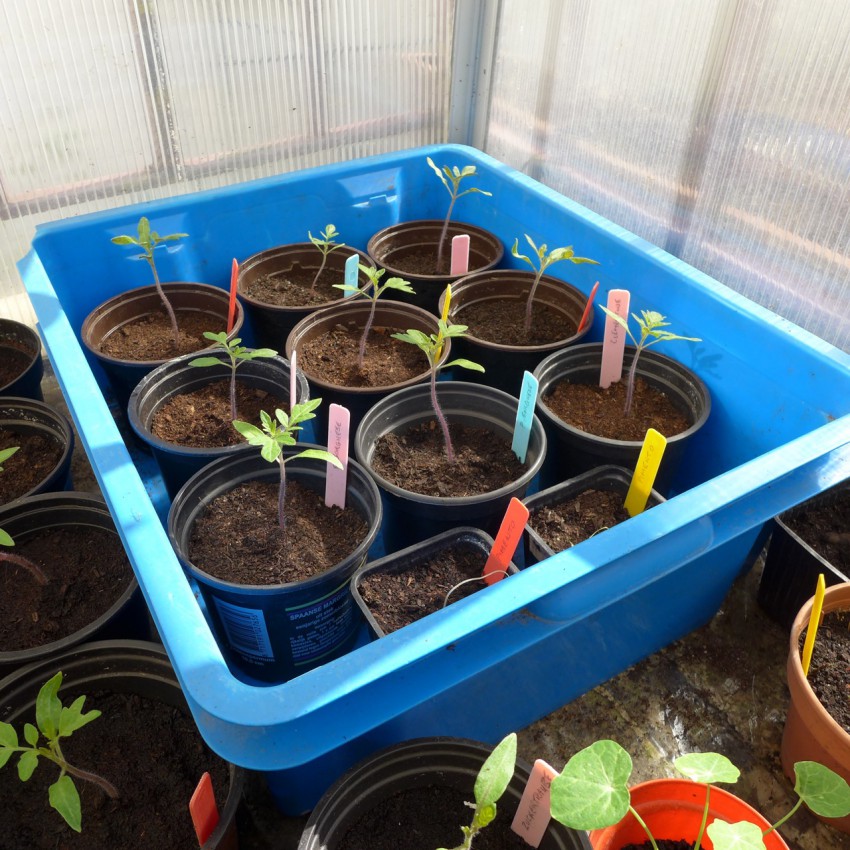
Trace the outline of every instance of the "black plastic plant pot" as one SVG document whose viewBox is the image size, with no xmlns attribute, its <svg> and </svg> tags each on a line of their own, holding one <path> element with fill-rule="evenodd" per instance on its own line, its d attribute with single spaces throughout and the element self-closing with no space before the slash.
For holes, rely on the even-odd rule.
<svg viewBox="0 0 850 850">
<path fill-rule="evenodd" d="M 87 641 L 111 638 L 139 639 L 146 640 L 151 637 L 147 608 L 136 579 L 131 573 L 126 587 L 112 604 L 98 617 L 69 635 L 36 647 L 18 650 L 0 649 L 0 677 L 22 666 L 54 657 Z M 66 493 L 48 493 L 17 500 L 0 509 L 0 525 L 19 545 L 29 537 L 61 527 L 82 526 L 103 529 L 117 536 L 114 523 L 104 500 L 99 494 L 70 492 Z"/>
<path fill-rule="evenodd" d="M 388 290 L 387 296 L 393 299 L 401 298 L 438 315 L 438 300 L 447 283 L 457 280 L 464 275 L 452 275 L 448 273 L 452 238 L 459 235 L 470 235 L 468 271 L 464 274 L 491 269 L 498 265 L 504 255 L 504 246 L 497 236 L 481 227 L 461 222 L 449 222 L 443 260 L 444 272 L 436 273 L 438 247 L 443 227 L 443 220 L 415 220 L 396 224 L 378 231 L 368 242 L 367 251 L 375 265 L 386 270 L 388 276 L 402 277 L 410 282 L 416 294 L 412 296 Z M 423 257 L 433 261 L 434 272 L 421 273 L 421 261 Z"/>
<path fill-rule="evenodd" d="M 193 367 L 188 364 L 199 356 L 191 354 L 167 362 L 144 377 L 135 388 L 128 403 L 128 420 L 136 436 L 149 447 L 159 467 L 167 492 L 172 500 L 183 484 L 204 466 L 217 458 L 231 454 L 245 445 L 242 441 L 235 445 L 218 447 L 191 447 L 168 442 L 154 435 L 151 430 L 154 417 L 164 404 L 177 395 L 196 391 L 209 384 L 222 380 L 229 380 L 231 373 L 229 363 L 208 367 Z M 280 356 L 269 358 L 259 358 L 242 363 L 237 369 L 237 382 L 279 397 L 289 398 L 291 370 L 289 362 Z M 299 371 L 296 377 L 296 396 L 299 403 L 309 400 L 309 389 L 305 376 Z"/>
<path fill-rule="evenodd" d="M 549 474 L 556 476 L 545 484 L 567 479 L 596 467 L 611 464 L 634 469 L 642 446 L 642 441 L 608 439 L 583 431 L 565 422 L 553 413 L 546 404 L 545 398 L 559 382 L 597 384 L 599 379 L 602 343 L 586 343 L 558 351 L 544 359 L 533 372 L 540 385 L 536 409 L 546 429 L 550 442 Z M 666 435 L 667 444 L 661 466 L 655 481 L 655 490 L 668 496 L 689 442 L 708 419 L 712 402 L 707 387 L 692 371 L 676 360 L 651 350 L 645 350 L 640 356 L 636 374 L 655 389 L 664 393 L 675 407 L 691 422 L 690 427 L 678 434 Z M 635 352 L 634 348 L 626 348 L 623 369 L 624 380 Z"/>
<path fill-rule="evenodd" d="M 355 644 L 362 623 L 348 589 L 352 574 L 363 563 L 381 525 L 382 513 L 380 495 L 370 475 L 357 463 L 349 459 L 346 504 L 362 515 L 368 523 L 367 535 L 344 560 L 318 575 L 303 580 L 273 585 L 243 585 L 221 580 L 201 570 L 189 560 L 189 544 L 195 523 L 211 500 L 245 482 L 255 480 L 277 483 L 279 478 L 278 464 L 265 462 L 256 448 L 246 446 L 207 465 L 187 482 L 174 499 L 168 517 L 168 535 L 185 570 L 198 584 L 212 623 L 214 634 L 225 658 L 233 672 L 261 682 L 281 683 L 347 653 Z M 324 495 L 327 463 L 298 457 L 286 463 L 287 478 Z M 318 446 L 300 444 L 283 450 L 289 455 Z"/>
<path fill-rule="evenodd" d="M 128 360 L 112 357 L 102 353 L 101 346 L 108 337 L 121 332 L 124 327 L 149 315 L 161 312 L 162 303 L 155 286 L 151 285 L 119 293 L 96 307 L 84 320 L 81 331 L 81 340 L 90 353 L 95 357 L 107 376 L 120 411 L 124 412 L 133 389 L 145 375 L 172 358 L 168 357 L 147 361 Z M 225 327 L 229 308 L 229 292 L 214 285 L 191 282 L 167 282 L 162 285 L 176 314 L 179 327 L 181 317 L 192 312 L 209 318 L 211 331 Z M 244 319 L 243 308 L 237 299 L 234 325 L 228 338 L 239 336 Z M 201 351 L 213 346 L 204 346 Z"/>
<path fill-rule="evenodd" d="M 633 473 L 621 467 L 613 466 L 602 466 L 540 491 L 522 501 L 532 515 L 536 510 L 570 501 L 590 490 L 619 493 L 624 500 L 629 489 Z M 553 549 L 532 526 L 531 516 L 523 534 L 525 567 L 544 560 L 561 550 Z M 651 489 L 645 510 L 666 501 L 656 490 Z"/>
<path fill-rule="evenodd" d="M 460 527 L 446 532 L 364 565 L 353 576 L 351 582 L 351 593 L 374 638 L 382 638 L 385 632 L 375 618 L 368 604 L 360 592 L 360 585 L 370 576 L 380 573 L 405 576 L 417 572 L 442 553 L 454 549 L 462 549 L 473 550 L 481 555 L 483 564 L 491 552 L 494 542 L 492 537 L 479 529 L 468 527 Z M 514 563 L 510 562 L 506 571 L 509 576 L 519 571 Z M 482 581 L 479 588 L 483 589 L 488 586 Z"/>
<path fill-rule="evenodd" d="M 87 694 L 106 691 L 113 693 L 134 694 L 172 706 L 191 716 L 190 711 L 175 674 L 162 645 L 143 641 L 127 640 L 104 640 L 81 645 L 56 656 L 33 663 L 0 680 L 0 719 L 19 728 L 34 715 L 36 698 L 41 686 L 60 670 L 64 674 L 60 697 L 66 692 L 75 691 Z M 229 788 L 225 799 L 218 798 L 220 820 L 201 850 L 238 850 L 236 815 L 241 801 L 246 772 L 241 768 L 229 763 Z M 130 770 L 135 763 L 129 752 L 128 761 L 124 768 L 126 776 L 133 776 Z M 44 817 L 60 818 L 54 811 Z M 88 700 L 85 709 L 96 708 Z"/>
<path fill-rule="evenodd" d="M 0 397 L 0 430 L 12 431 L 23 437 L 34 437 L 39 436 L 50 442 L 57 444 L 61 449 L 60 457 L 49 473 L 26 493 L 21 494 L 20 498 L 47 492 L 68 490 L 72 489 L 71 470 L 71 463 L 74 444 L 74 435 L 71 425 L 65 416 L 53 407 L 43 402 L 28 398 Z"/>
<path fill-rule="evenodd" d="M 0 386 L 0 396 L 8 396 L 23 397 L 43 401 L 41 386 L 44 369 L 41 353 L 41 342 L 37 332 L 27 325 L 10 319 L 0 318 L 0 361 L 9 371 L 9 379 Z"/>
<path fill-rule="evenodd" d="M 379 401 L 364 416 L 355 434 L 354 449 L 358 461 L 369 470 L 379 487 L 384 505 L 383 541 L 387 554 L 460 526 L 474 526 L 495 537 L 512 497 L 522 498 L 531 482 L 543 464 L 547 449 L 547 440 L 541 421 L 534 416 L 523 475 L 497 490 L 466 497 L 443 497 L 418 494 L 399 487 L 375 472 L 371 462 L 377 441 L 387 433 L 407 431 L 411 427 L 435 420 L 430 398 L 430 386 L 426 384 L 405 388 Z M 440 405 L 449 423 L 458 422 L 468 426 L 485 428 L 509 444 L 512 440 L 518 404 L 516 398 L 491 387 L 461 382 L 438 382 L 437 389 Z"/>
<path fill-rule="evenodd" d="M 311 242 L 304 242 L 278 246 L 261 251 L 249 257 L 239 265 L 238 293 L 243 302 L 246 315 L 253 331 L 256 346 L 281 350 L 293 328 L 304 318 L 317 310 L 337 304 L 346 298 L 341 290 L 337 291 L 338 296 L 326 302 L 309 305 L 282 306 L 269 303 L 251 295 L 251 285 L 260 278 L 267 276 L 284 278 L 287 274 L 305 272 L 315 274 L 321 265 L 321 254 Z M 370 267 L 374 264 L 368 254 L 346 245 L 328 254 L 323 277 L 332 274 L 338 278 L 335 283 L 344 284 L 345 263 L 352 254 L 358 254 L 360 264 Z M 359 286 L 363 286 L 369 279 L 362 272 L 358 272 Z"/>
<path fill-rule="evenodd" d="M 402 792 L 439 787 L 454 790 L 467 801 L 474 800 L 473 790 L 477 774 L 492 749 L 490 745 L 459 738 L 424 738 L 403 742 L 373 754 L 357 764 L 336 781 L 322 797 L 307 821 L 297 850 L 336 850 L 341 844 L 348 830 L 385 801 Z M 551 820 L 539 846 L 543 850 L 592 850 L 586 832 L 573 830 Z M 498 804 L 498 811 L 510 820 L 514 817 L 530 774 L 529 765 L 518 758 L 513 778 Z M 456 834 L 445 836 L 443 846 L 452 846 L 461 840 L 460 826 L 468 824 L 470 816 L 457 825 Z M 399 836 L 409 835 L 416 831 L 417 823 L 400 823 Z M 498 821 L 486 829 L 498 829 Z"/>
<path fill-rule="evenodd" d="M 321 442 L 327 436 L 329 404 L 334 403 L 347 407 L 350 414 L 349 431 L 353 434 L 366 412 L 379 400 L 402 388 L 427 381 L 430 375 L 426 358 L 422 355 L 423 372 L 409 380 L 379 387 L 347 387 L 331 383 L 306 368 L 305 373 L 313 395 L 322 398 L 323 404 L 317 409 L 314 424 L 316 439 Z M 305 344 L 342 326 L 354 328 L 359 334 L 365 326 L 371 307 L 371 303 L 362 298 L 351 299 L 312 313 L 295 326 L 286 341 L 286 356 L 291 359 L 293 352 L 299 352 Z M 381 299 L 375 307 L 374 327 L 397 328 L 400 333 L 413 328 L 429 334 L 438 332 L 438 321 L 434 315 L 414 305 Z M 453 349 L 454 340 L 447 339 L 440 358 L 440 363 L 446 362 Z M 299 353 L 297 361 L 299 370 L 303 370 L 305 365 Z M 401 346 L 407 346 L 402 342 L 397 343 Z"/>
<path fill-rule="evenodd" d="M 554 352 L 578 343 L 589 331 L 591 322 L 587 322 L 585 328 L 566 337 L 543 344 L 529 345 L 500 344 L 482 338 L 468 319 L 468 310 L 485 308 L 501 302 L 515 309 L 517 326 L 522 326 L 527 298 L 535 277 L 534 273 L 515 270 L 493 270 L 472 274 L 459 279 L 453 284 L 449 317 L 453 323 L 471 325 L 466 336 L 455 340 L 454 357 L 464 357 L 485 367 L 484 374 L 457 368 L 453 374 L 455 380 L 467 380 L 495 387 L 511 394 L 519 395 L 524 371 L 532 372 L 543 359 Z M 574 328 L 578 328 L 588 297 L 571 284 L 545 274 L 541 279 L 535 294 L 535 304 L 543 305 L 558 314 Z M 439 299 L 439 312 L 442 312 L 445 293 Z"/>
</svg>

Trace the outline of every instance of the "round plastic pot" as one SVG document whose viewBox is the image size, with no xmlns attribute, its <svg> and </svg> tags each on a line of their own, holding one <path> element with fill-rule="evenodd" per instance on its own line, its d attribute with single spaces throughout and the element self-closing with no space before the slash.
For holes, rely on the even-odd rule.
<svg viewBox="0 0 850 850">
<path fill-rule="evenodd" d="M 381 524 L 382 513 L 379 493 L 372 479 L 360 465 L 349 459 L 346 505 L 355 509 L 368 521 L 368 534 L 344 560 L 318 575 L 303 580 L 274 585 L 242 585 L 212 577 L 192 563 L 187 554 L 196 519 L 213 499 L 247 481 L 259 480 L 277 484 L 279 480 L 278 464 L 265 461 L 254 447 L 248 446 L 210 463 L 188 481 L 174 499 L 168 517 L 168 535 L 186 572 L 197 582 L 213 624 L 213 630 L 225 658 L 235 672 L 262 682 L 283 682 L 348 652 L 354 646 L 361 623 L 349 591 L 350 577 L 363 562 Z M 287 478 L 324 495 L 327 463 L 299 457 L 286 463 Z M 301 444 L 285 449 L 287 456 L 315 446 Z"/>
<path fill-rule="evenodd" d="M 695 841 L 701 824 L 705 805 L 706 786 L 689 780 L 671 779 L 659 779 L 638 784 L 630 789 L 631 802 L 656 839 Z M 742 800 L 719 787 L 714 786 L 710 790 L 708 824 L 718 819 L 733 823 L 744 821 L 751 822 L 764 831 L 772 825 L 753 808 Z M 646 833 L 632 814 L 628 813 L 618 824 L 604 829 L 592 830 L 589 835 L 593 850 L 619 850 L 632 842 L 641 845 L 648 840 Z M 763 838 L 766 850 L 789 850 L 788 846 L 777 832 L 773 832 Z M 708 850 L 714 846 L 706 836 L 702 845 Z"/>
<path fill-rule="evenodd" d="M 591 322 L 587 322 L 583 330 L 565 338 L 538 345 L 508 345 L 492 342 L 476 336 L 474 327 L 464 337 L 455 339 L 455 357 L 464 357 L 485 367 L 484 374 L 461 369 L 454 370 L 455 380 L 469 380 L 495 387 L 511 394 L 519 395 L 524 371 L 532 372 L 543 359 L 553 352 L 578 343 L 589 331 Z M 514 270 L 494 270 L 467 275 L 453 283 L 449 317 L 454 324 L 469 324 L 464 312 L 473 307 L 494 302 L 506 302 L 515 309 L 517 325 L 524 322 L 526 301 L 535 277 L 533 273 Z M 545 274 L 541 279 L 535 294 L 535 304 L 542 304 L 559 314 L 577 328 L 585 308 L 587 297 L 573 285 Z M 445 296 L 444 291 L 439 300 L 439 311 L 441 315 Z"/>
<path fill-rule="evenodd" d="M 199 355 L 190 354 L 167 362 L 144 377 L 135 388 L 128 401 L 128 420 L 134 432 L 150 449 L 159 467 L 167 492 L 172 499 L 189 478 L 210 462 L 244 447 L 244 443 L 219 447 L 190 447 L 168 442 L 154 435 L 151 430 L 153 420 L 160 408 L 175 396 L 196 391 L 209 384 L 222 380 L 229 380 L 231 373 L 229 363 L 208 367 L 193 367 L 188 364 Z M 260 358 L 242 363 L 237 370 L 237 382 L 288 399 L 290 383 L 290 363 L 279 356 L 271 358 Z M 296 395 L 299 403 L 309 400 L 309 388 L 305 377 L 299 372 L 297 376 Z"/>
<path fill-rule="evenodd" d="M 414 296 L 388 292 L 389 298 L 402 298 L 438 315 L 438 300 L 447 283 L 454 281 L 463 276 L 446 273 L 424 274 L 408 271 L 405 266 L 406 258 L 427 251 L 433 253 L 435 269 L 438 247 L 444 220 L 414 220 L 393 225 L 379 231 L 370 238 L 367 247 L 367 252 L 376 266 L 387 270 L 387 275 L 401 277 L 409 281 L 416 292 Z M 443 262 L 446 269 L 449 268 L 452 238 L 458 235 L 470 235 L 470 242 L 468 270 L 464 274 L 488 270 L 498 265 L 504 255 L 504 247 L 500 239 L 492 233 L 475 225 L 459 222 L 450 222 L 446 236 Z"/>
<path fill-rule="evenodd" d="M 257 253 L 249 257 L 240 265 L 238 281 L 238 293 L 244 304 L 245 311 L 254 333 L 254 338 L 258 347 L 269 347 L 280 350 L 294 327 L 304 318 L 317 310 L 337 304 L 346 297 L 340 290 L 339 297 L 325 303 L 299 306 L 281 306 L 262 301 L 249 295 L 246 290 L 258 278 L 269 275 L 282 277 L 289 273 L 305 271 L 315 274 L 321 265 L 321 254 L 311 242 L 277 246 Z M 337 283 L 344 283 L 345 262 L 353 253 L 359 256 L 359 263 L 368 266 L 373 266 L 371 258 L 362 251 L 346 246 L 329 253 L 324 270 L 338 275 Z M 358 272 L 359 286 L 363 286 L 369 280 L 362 272 Z"/>
<path fill-rule="evenodd" d="M 550 454 L 549 471 L 557 476 L 555 480 L 563 480 L 598 466 L 612 464 L 634 470 L 643 441 L 617 440 L 598 436 L 578 429 L 561 420 L 546 406 L 545 397 L 560 381 L 579 384 L 598 384 L 602 349 L 602 343 L 586 343 L 558 351 L 544 359 L 533 372 L 539 383 L 537 411 L 543 422 L 550 440 Z M 692 422 L 691 426 L 679 434 L 665 435 L 667 442 L 664 458 L 655 482 L 655 490 L 667 496 L 688 443 L 708 419 L 711 405 L 709 392 L 703 382 L 689 369 L 677 361 L 648 349 L 640 355 L 637 372 L 650 386 L 662 392 Z M 624 380 L 634 355 L 634 348 L 626 348 L 623 372 Z"/>
<path fill-rule="evenodd" d="M 794 763 L 801 761 L 816 761 L 831 769 L 850 782 L 850 736 L 831 716 L 816 696 L 803 672 L 799 646 L 800 635 L 809 623 L 813 601 L 812 597 L 803 605 L 793 623 L 791 630 L 787 663 L 787 676 L 790 699 L 780 751 L 783 770 L 790 780 L 795 782 Z M 823 604 L 823 613 L 850 609 L 850 585 L 846 583 L 827 588 Z M 824 822 L 845 833 L 850 833 L 850 816 L 838 819 L 821 818 Z"/>
<path fill-rule="evenodd" d="M 66 493 L 47 493 L 15 501 L 0 509 L 0 526 L 18 542 L 59 527 L 84 526 L 106 530 L 117 536 L 113 520 L 103 498 L 99 494 L 70 492 Z M 0 676 L 6 675 L 16 669 L 30 663 L 52 658 L 86 641 L 110 638 L 149 639 L 150 632 L 147 608 L 135 577 L 131 575 L 126 588 L 109 608 L 97 618 L 70 635 L 30 649 L 0 651 Z"/>
<path fill-rule="evenodd" d="M 466 800 L 474 800 L 473 790 L 477 774 L 492 748 L 486 744 L 459 738 L 432 738 L 410 740 L 378 752 L 361 761 L 347 772 L 324 794 L 307 821 L 297 850 L 337 850 L 347 830 L 384 800 L 406 790 L 439 786 L 455 789 L 465 795 Z M 539 845 L 542 850 L 591 850 L 586 833 L 567 828 L 551 821 Z M 530 766 L 518 759 L 512 781 L 498 803 L 498 810 L 513 818 L 530 774 Z M 399 835 L 404 836 L 415 830 L 416 824 L 399 824 Z M 460 841 L 460 822 L 456 833 Z"/>
<path fill-rule="evenodd" d="M 532 512 L 538 509 L 567 502 L 590 490 L 619 493 L 624 500 L 629 489 L 633 473 L 621 467 L 613 466 L 602 466 L 541 491 L 523 500 L 523 504 Z M 553 549 L 528 522 L 523 533 L 525 561 L 526 566 L 542 561 L 555 554 L 557 550 Z M 666 500 L 654 488 L 649 495 L 646 510 Z"/>
<path fill-rule="evenodd" d="M 361 595 L 359 589 L 363 580 L 377 573 L 404 574 L 415 572 L 443 552 L 460 546 L 477 550 L 485 560 L 490 553 L 494 543 L 493 538 L 481 530 L 469 527 L 459 527 L 364 565 L 353 576 L 351 582 L 351 593 L 374 638 L 382 638 L 385 633 L 374 617 L 368 605 Z M 514 563 L 510 562 L 507 569 L 508 576 L 517 573 L 518 569 Z M 482 581 L 481 590 L 488 586 Z"/>
<path fill-rule="evenodd" d="M 545 460 L 547 444 L 541 420 L 534 416 L 524 472 L 518 479 L 494 491 L 467 497 L 442 497 L 417 494 L 397 486 L 375 472 L 371 463 L 377 441 L 387 433 L 407 431 L 410 427 L 435 420 L 430 398 L 430 386 L 426 384 L 405 388 L 377 402 L 364 416 L 353 441 L 356 457 L 370 472 L 378 484 L 384 504 L 383 540 L 387 554 L 460 526 L 474 526 L 495 537 L 512 496 L 521 499 Z M 512 440 L 518 404 L 517 399 L 491 387 L 460 382 L 438 382 L 437 389 L 439 402 L 448 421 L 486 429 L 510 444 Z"/>
<path fill-rule="evenodd" d="M 49 474 L 19 498 L 47 492 L 67 490 L 72 488 L 71 473 L 71 463 L 74 444 L 74 435 L 70 424 L 64 415 L 50 405 L 30 398 L 0 397 L 0 430 L 10 430 L 22 435 L 40 436 L 59 445 L 62 451 L 59 459 Z"/>
<path fill-rule="evenodd" d="M 25 324 L 10 319 L 0 318 L 0 361 L 14 351 L 23 354 L 28 358 L 20 373 L 0 388 L 0 396 L 23 397 L 43 401 L 41 382 L 44 370 L 41 352 L 41 342 L 37 332 Z"/>
<path fill-rule="evenodd" d="M 368 409 L 381 399 L 402 388 L 430 380 L 427 362 L 423 354 L 423 371 L 409 380 L 380 387 L 348 387 L 330 383 L 308 370 L 304 372 L 310 384 L 313 396 L 322 398 L 323 404 L 317 409 L 314 423 L 316 438 L 322 442 L 327 434 L 329 404 L 335 403 L 346 407 L 350 413 L 350 432 L 354 432 Z M 361 333 L 367 321 L 372 304 L 360 298 L 346 301 L 315 312 L 305 318 L 295 326 L 286 341 L 286 356 L 291 359 L 293 352 L 301 350 L 306 343 L 331 332 L 338 326 L 343 325 Z M 376 307 L 373 327 L 397 328 L 400 333 L 410 329 L 420 330 L 427 334 L 438 333 L 438 323 L 436 317 L 422 309 L 406 303 L 379 300 Z M 439 363 L 445 362 L 452 351 L 453 340 L 447 339 Z M 298 366 L 303 371 L 304 365 L 299 353 Z"/>
<path fill-rule="evenodd" d="M 162 311 L 162 302 L 155 286 L 151 285 L 120 293 L 99 305 L 84 320 L 81 331 L 81 340 L 88 350 L 98 361 L 109 379 L 117 403 L 121 410 L 125 409 L 131 392 L 144 376 L 172 357 L 146 361 L 127 360 L 104 355 L 99 348 L 108 337 L 121 331 L 123 327 L 147 316 Z M 229 306 L 229 292 L 213 285 L 191 282 L 169 282 L 162 285 L 176 314 L 178 325 L 182 314 L 199 313 L 209 317 L 211 331 L 226 324 Z M 238 336 L 244 319 L 242 306 L 237 299 L 234 326 L 228 338 Z M 213 346 L 205 346 L 203 351 Z"/>
<path fill-rule="evenodd" d="M 72 689 L 86 693 L 96 691 L 135 694 L 179 708 L 187 715 L 191 715 L 174 671 L 161 644 L 130 640 L 110 640 L 89 643 L 68 650 L 60 655 L 39 661 L 0 680 L 0 720 L 20 728 L 22 719 L 33 716 L 36 697 L 41 686 L 60 670 L 63 674 L 62 692 Z M 241 798 L 245 777 L 244 769 L 229 764 L 229 790 L 225 800 L 218 799 L 220 815 L 219 822 L 200 850 L 238 850 L 238 840 L 235 819 Z M 129 753 L 125 771 L 134 763 Z"/>
</svg>

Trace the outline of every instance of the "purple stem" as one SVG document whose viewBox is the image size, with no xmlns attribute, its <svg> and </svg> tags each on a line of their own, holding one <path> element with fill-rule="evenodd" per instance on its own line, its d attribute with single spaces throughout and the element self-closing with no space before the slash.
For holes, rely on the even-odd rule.
<svg viewBox="0 0 850 850">
<path fill-rule="evenodd" d="M 117 789 L 113 784 L 103 777 L 95 773 L 83 769 L 77 768 L 64 761 L 63 766 L 66 772 L 76 777 L 93 783 L 99 786 L 111 799 L 117 799 L 120 795 Z"/>
<path fill-rule="evenodd" d="M 40 586 L 45 586 L 48 582 L 48 578 L 38 565 L 26 558 L 4 551 L 0 553 L 0 561 L 6 561 L 12 564 L 20 567 L 28 571 Z"/>
<path fill-rule="evenodd" d="M 446 453 L 450 463 L 455 463 L 455 457 L 449 432 L 449 427 L 438 403 L 436 388 L 436 376 L 437 372 L 436 368 L 432 365 L 430 392 L 432 405 L 443 433 L 446 446 Z"/>
<path fill-rule="evenodd" d="M 284 536 L 286 531 L 285 508 L 286 482 L 285 471 L 285 467 L 283 453 L 278 457 L 278 461 L 280 468 L 280 479 L 278 499 L 278 519 L 281 532 Z"/>
<path fill-rule="evenodd" d="M 439 273 L 443 267 L 443 259 L 445 251 L 445 242 L 449 223 L 455 202 L 456 197 L 453 192 L 450 204 L 443 225 L 438 244 L 437 262 L 436 267 L 436 272 Z"/>
<path fill-rule="evenodd" d="M 373 295 L 371 309 L 361 338 L 359 347 L 358 366 L 361 372 L 364 366 L 365 353 L 367 338 L 373 323 L 376 310 L 377 300 L 377 290 Z"/>
<path fill-rule="evenodd" d="M 175 349 L 178 347 L 179 339 L 177 322 L 175 313 L 165 293 L 158 276 L 152 256 L 148 259 L 154 278 L 157 291 L 168 314 L 172 329 L 173 345 Z"/>
<path fill-rule="evenodd" d="M 326 264 L 327 254 L 323 252 L 322 260 L 319 268 L 315 276 L 311 285 L 311 290 L 315 289 L 315 287 L 324 269 Z"/>
<path fill-rule="evenodd" d="M 531 329 L 532 319 L 532 310 L 534 297 L 543 273 L 542 267 L 537 274 L 529 293 L 526 306 L 524 330 L 526 335 L 528 335 Z"/>
<path fill-rule="evenodd" d="M 234 363 L 232 370 L 230 385 L 230 398 L 231 416 L 232 420 L 236 420 L 238 418 L 237 414 L 236 393 L 236 368 Z"/>
</svg>

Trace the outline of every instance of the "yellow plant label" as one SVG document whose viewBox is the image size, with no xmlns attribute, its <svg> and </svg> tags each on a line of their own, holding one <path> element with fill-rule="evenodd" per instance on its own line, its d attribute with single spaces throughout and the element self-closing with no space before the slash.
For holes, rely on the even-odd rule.
<svg viewBox="0 0 850 850">
<path fill-rule="evenodd" d="M 631 483 L 625 500 L 624 507 L 631 517 L 635 516 L 643 511 L 657 474 L 667 443 L 666 438 L 654 429 L 650 428 L 646 434 Z"/>
</svg>

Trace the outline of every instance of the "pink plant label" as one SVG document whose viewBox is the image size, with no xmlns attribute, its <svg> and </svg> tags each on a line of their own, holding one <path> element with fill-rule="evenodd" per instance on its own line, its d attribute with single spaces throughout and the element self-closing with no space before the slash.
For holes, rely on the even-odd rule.
<svg viewBox="0 0 850 850">
<path fill-rule="evenodd" d="M 349 256 L 345 263 L 344 278 L 344 284 L 347 286 L 357 288 L 358 284 L 359 263 L 360 259 L 359 255 L 356 254 Z M 356 295 L 355 290 L 344 290 L 344 297 L 350 297 Z"/>
<path fill-rule="evenodd" d="M 350 411 L 343 406 L 333 403 L 329 407 L 329 423 L 327 445 L 329 450 L 343 465 L 343 469 L 338 469 L 329 463 L 327 467 L 325 502 L 328 507 L 333 506 L 345 508 L 347 471 L 349 448 Z"/>
<path fill-rule="evenodd" d="M 534 764 L 511 825 L 512 831 L 521 836 L 527 844 L 535 848 L 539 846 L 550 820 L 550 789 L 552 780 L 559 775 L 549 764 L 539 758 Z"/>
<path fill-rule="evenodd" d="M 236 304 L 236 296 L 238 280 L 238 273 L 239 267 L 235 257 L 232 262 L 229 298 L 228 316 L 226 333 L 229 335 L 233 329 L 235 320 Z"/>
<path fill-rule="evenodd" d="M 539 383 L 537 379 L 529 372 L 525 371 L 523 377 L 520 393 L 512 444 L 511 448 L 521 463 L 525 463 L 533 422 L 536 401 Z"/>
<path fill-rule="evenodd" d="M 482 574 L 486 584 L 490 585 L 504 578 L 529 516 L 529 509 L 513 496 L 501 524 L 492 549 L 486 563 Z"/>
<path fill-rule="evenodd" d="M 606 316 L 603 340 L 603 348 L 599 384 L 601 388 L 607 389 L 611 383 L 619 381 L 622 376 L 624 353 L 627 335 L 625 330 L 613 319 Z M 628 321 L 630 296 L 629 290 L 614 290 L 609 293 L 607 308 Z"/>
<path fill-rule="evenodd" d="M 450 274 L 454 276 L 464 275 L 468 273 L 469 263 L 470 239 L 469 235 L 462 234 L 452 238 Z"/>
<path fill-rule="evenodd" d="M 210 774 L 206 771 L 202 776 L 189 802 L 189 809 L 199 845 L 203 846 L 208 840 L 219 821 L 219 812 L 215 801 Z"/>
<path fill-rule="evenodd" d="M 290 384 L 289 391 L 290 413 L 297 401 L 297 351 L 293 350 L 290 360 Z"/>
<path fill-rule="evenodd" d="M 577 327 L 577 334 L 582 331 L 590 316 L 593 303 L 600 284 L 597 280 L 593 286 L 590 293 L 583 313 L 580 321 Z"/>
</svg>

